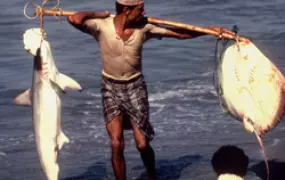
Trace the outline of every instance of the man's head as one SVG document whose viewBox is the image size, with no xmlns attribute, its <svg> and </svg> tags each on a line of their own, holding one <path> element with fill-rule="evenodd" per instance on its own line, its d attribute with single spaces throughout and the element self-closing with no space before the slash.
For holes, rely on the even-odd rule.
<svg viewBox="0 0 285 180">
<path fill-rule="evenodd" d="M 247 167 L 249 162 L 249 158 L 245 154 L 243 150 L 235 146 L 229 145 L 225 146 L 223 146 L 218 149 L 214 154 L 211 161 L 214 170 L 218 176 L 222 174 L 234 174 L 241 177 L 245 176 L 247 171 Z"/>
<path fill-rule="evenodd" d="M 144 16 L 145 14 L 144 5 L 144 1 L 142 0 L 116 0 L 116 10 L 117 14 L 122 14 L 122 13 L 126 16 L 128 21 L 132 21 L 132 22 L 141 20 Z"/>
</svg>

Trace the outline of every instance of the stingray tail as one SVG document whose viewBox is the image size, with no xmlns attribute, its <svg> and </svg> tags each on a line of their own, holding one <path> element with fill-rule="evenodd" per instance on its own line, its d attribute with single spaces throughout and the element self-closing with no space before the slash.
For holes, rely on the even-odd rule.
<svg viewBox="0 0 285 180">
<path fill-rule="evenodd" d="M 258 132 L 255 130 L 254 132 L 259 143 L 261 148 L 265 163 L 266 168 L 267 176 L 266 180 L 269 180 L 269 166 L 267 156 L 265 152 L 265 151 L 264 147 L 263 142 Z"/>
</svg>

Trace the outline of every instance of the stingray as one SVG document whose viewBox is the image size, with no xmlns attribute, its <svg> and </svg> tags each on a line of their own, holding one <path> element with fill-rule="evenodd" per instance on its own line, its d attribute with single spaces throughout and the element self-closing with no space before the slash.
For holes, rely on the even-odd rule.
<svg viewBox="0 0 285 180">
<path fill-rule="evenodd" d="M 221 57 L 218 68 L 219 95 L 222 107 L 231 115 L 242 122 L 245 130 L 251 133 L 255 133 L 262 150 L 265 161 L 267 173 L 267 178 L 269 178 L 269 168 L 261 136 L 272 130 L 277 126 L 284 114 L 285 105 L 284 76 L 272 62 L 272 61 L 265 56 L 252 42 L 247 43 L 241 42 L 234 42 L 226 48 Z"/>
</svg>

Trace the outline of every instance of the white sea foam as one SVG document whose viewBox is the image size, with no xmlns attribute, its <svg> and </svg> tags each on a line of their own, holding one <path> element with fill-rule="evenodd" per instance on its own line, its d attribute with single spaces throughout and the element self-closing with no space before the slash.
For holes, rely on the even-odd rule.
<svg viewBox="0 0 285 180">
<path fill-rule="evenodd" d="M 184 99 L 185 100 L 199 97 L 200 96 L 205 94 L 209 94 L 215 96 L 216 98 L 217 94 L 218 93 L 216 93 L 213 85 L 211 84 L 205 84 L 204 82 L 200 81 L 189 81 L 185 84 L 179 85 L 179 84 L 172 87 L 172 89 L 168 90 L 163 89 L 163 87 L 158 88 L 163 90 L 153 93 L 150 93 L 149 97 L 149 101 L 156 101 L 174 98 Z M 206 99 L 202 99 L 200 100 L 207 101 Z M 210 100 L 211 102 L 213 101 L 211 100 Z"/>
<path fill-rule="evenodd" d="M 183 97 L 183 95 L 189 93 L 189 91 L 187 90 L 172 90 L 164 92 L 153 93 L 155 94 L 150 94 L 149 98 L 149 102 L 150 101 L 160 100 L 167 99 L 175 97 Z"/>
<path fill-rule="evenodd" d="M 87 116 L 90 116 L 91 114 L 91 112 L 87 111 L 83 111 L 83 114 Z"/>
<path fill-rule="evenodd" d="M 93 101 L 86 101 L 85 104 L 88 105 L 94 105 L 96 103 Z"/>
<path fill-rule="evenodd" d="M 89 96 L 94 97 L 99 97 L 97 98 L 101 97 L 101 94 L 99 93 L 93 93 L 88 91 L 85 93 Z"/>
<path fill-rule="evenodd" d="M 274 138 L 272 143 L 271 146 L 273 147 L 277 145 L 280 141 L 280 139 Z"/>
<path fill-rule="evenodd" d="M 157 108 L 154 112 L 150 113 L 153 115 L 154 115 L 158 114 L 164 110 L 166 105 L 157 103 L 153 103 L 149 106 Z"/>
</svg>

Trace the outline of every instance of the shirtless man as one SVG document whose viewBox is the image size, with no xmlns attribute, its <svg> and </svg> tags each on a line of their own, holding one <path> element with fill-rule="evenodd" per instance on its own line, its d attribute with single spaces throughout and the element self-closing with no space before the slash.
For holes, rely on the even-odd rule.
<svg viewBox="0 0 285 180">
<path fill-rule="evenodd" d="M 154 130 L 149 120 L 149 109 L 147 89 L 142 72 L 142 51 L 143 43 L 152 38 L 160 39 L 164 37 L 171 37 L 179 39 L 185 39 L 197 37 L 206 34 L 189 31 L 185 31 L 176 29 L 167 29 L 150 24 L 146 22 L 144 6 L 144 0 L 116 0 L 116 15 L 112 16 L 107 10 L 105 13 L 87 12 L 79 12 L 67 18 L 68 22 L 76 28 L 83 32 L 91 35 L 97 40 L 100 50 L 102 62 L 102 71 L 101 88 L 103 109 L 106 128 L 110 138 L 112 153 L 112 164 L 114 173 L 117 180 L 126 180 L 126 171 L 124 155 L 124 138 L 123 131 L 127 124 L 132 128 L 137 148 L 140 154 L 147 171 L 149 180 L 156 180 L 155 167 L 155 157 L 154 152 L 149 143 L 154 138 Z"/>
</svg>

